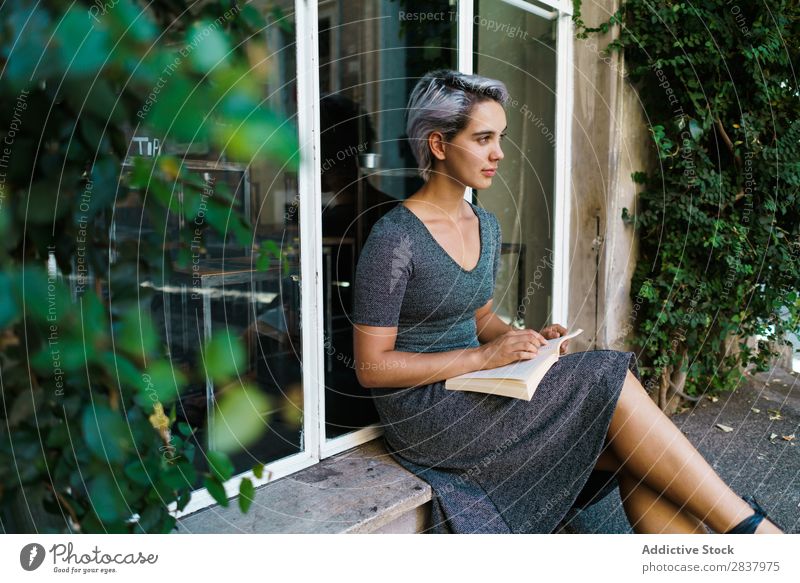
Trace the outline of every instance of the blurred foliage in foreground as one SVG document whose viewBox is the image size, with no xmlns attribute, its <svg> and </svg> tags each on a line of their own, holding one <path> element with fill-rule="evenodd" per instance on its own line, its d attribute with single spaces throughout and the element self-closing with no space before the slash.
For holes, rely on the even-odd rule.
<svg viewBox="0 0 800 583">
<path fill-rule="evenodd" d="M 800 89 L 796 75 L 800 67 L 800 4 L 792 0 L 769 1 L 769 11 L 758 3 L 711 0 L 690 3 L 625 1 L 608 21 L 590 29 L 581 21 L 580 0 L 574 0 L 574 19 L 580 40 L 591 33 L 607 33 L 620 24 L 620 35 L 607 46 L 607 52 L 624 51 L 625 68 L 641 99 L 655 146 L 653 169 L 632 175 L 643 186 L 635 213 L 624 208 L 623 219 L 637 227 L 641 252 L 632 285 L 635 307 L 629 325 L 644 362 L 643 371 L 656 380 L 662 408 L 677 391 L 695 395 L 733 389 L 741 380 L 743 366 L 764 371 L 776 353 L 774 345 L 787 343 L 785 332 L 800 333 Z M 759 337 L 755 351 L 746 340 Z"/>
<path fill-rule="evenodd" d="M 165 283 L 172 261 L 163 244 L 180 236 L 178 257 L 185 257 L 191 235 L 166 232 L 168 212 L 176 212 L 174 189 L 179 182 L 186 198 L 179 210 L 192 222 L 202 213 L 211 230 L 232 234 L 239 245 L 252 246 L 251 227 L 223 197 L 198 203 L 204 186 L 183 171 L 179 159 L 167 156 L 135 160 L 132 173 L 121 176 L 121 165 L 129 149 L 125 128 L 142 124 L 163 142 L 208 142 L 232 160 L 246 162 L 258 154 L 295 167 L 296 139 L 290 127 L 262 105 L 261 65 L 248 63 L 248 55 L 266 54 L 258 33 L 267 25 L 255 9 L 225 1 L 200 6 L 177 0 L 94 2 L 11 0 L 0 9 L 0 100 L 4 105 L 0 127 L 0 384 L 0 504 L 4 530 L 29 529 L 80 532 L 170 532 L 175 526 L 175 509 L 184 509 L 198 478 L 221 504 L 228 504 L 223 484 L 234 471 L 227 453 L 253 439 L 264 426 L 256 392 L 237 377 L 243 351 L 237 340 L 226 334 L 213 338 L 204 349 L 205 371 L 180 371 L 169 362 L 146 307 L 153 289 L 142 282 Z M 207 374 L 225 388 L 217 411 L 235 412 L 237 419 L 213 424 L 228 429 L 216 441 L 229 444 L 223 451 L 208 452 L 205 475 L 198 477 L 194 462 L 193 428 L 180 423 L 176 435 L 171 432 L 178 396 L 189 381 L 204 382 Z M 116 249 L 100 218 L 113 213 L 115 200 L 123 186 L 143 194 L 146 219 L 157 228 L 130 246 Z M 68 281 L 75 278 L 76 260 L 95 275 L 95 282 L 73 296 Z M 242 481 L 239 504 L 245 511 L 252 499 L 252 482 Z"/>
</svg>

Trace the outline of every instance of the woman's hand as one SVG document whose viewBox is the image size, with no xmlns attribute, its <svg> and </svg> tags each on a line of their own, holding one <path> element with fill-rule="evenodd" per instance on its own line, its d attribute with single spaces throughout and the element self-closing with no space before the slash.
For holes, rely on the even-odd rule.
<svg viewBox="0 0 800 583">
<path fill-rule="evenodd" d="M 483 364 L 481 369 L 491 369 L 506 365 L 519 360 L 527 360 L 535 357 L 538 353 L 538 348 L 547 344 L 546 339 L 539 333 L 531 329 L 511 330 L 502 334 L 490 342 L 483 344 L 480 348 Z"/>
<path fill-rule="evenodd" d="M 559 324 L 552 324 L 546 327 L 541 330 L 541 335 L 549 340 L 561 337 L 567 334 L 567 330 Z M 568 345 L 570 341 L 569 340 L 562 342 L 560 349 L 560 354 L 566 354 Z"/>
</svg>

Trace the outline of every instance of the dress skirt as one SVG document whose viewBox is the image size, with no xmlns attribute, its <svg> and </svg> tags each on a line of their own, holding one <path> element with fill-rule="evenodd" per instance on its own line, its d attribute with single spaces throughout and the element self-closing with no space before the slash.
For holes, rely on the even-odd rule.
<svg viewBox="0 0 800 583">
<path fill-rule="evenodd" d="M 544 377 L 530 401 L 478 393 L 446 390 L 443 381 L 416 388 L 390 389 L 372 389 L 373 398 L 384 428 L 387 449 L 398 462 L 431 485 L 433 493 L 430 533 L 548 533 L 553 532 L 572 507 L 584 507 L 599 500 L 618 485 L 612 473 L 592 471 L 606 444 L 606 436 L 628 369 L 639 379 L 635 353 L 608 350 L 595 350 L 562 356 Z"/>
</svg>

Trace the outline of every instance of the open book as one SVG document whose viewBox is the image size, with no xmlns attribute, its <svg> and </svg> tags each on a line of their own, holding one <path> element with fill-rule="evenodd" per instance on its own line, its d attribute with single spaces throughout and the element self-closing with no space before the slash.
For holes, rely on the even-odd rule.
<svg viewBox="0 0 800 583">
<path fill-rule="evenodd" d="M 537 356 L 531 359 L 517 361 L 510 364 L 492 369 L 481 370 L 465 374 L 446 380 L 444 388 L 451 390 L 472 391 L 521 399 L 530 401 L 539 383 L 551 367 L 558 361 L 561 343 L 582 333 L 582 328 L 566 335 L 549 341 L 546 346 L 539 347 Z"/>
</svg>

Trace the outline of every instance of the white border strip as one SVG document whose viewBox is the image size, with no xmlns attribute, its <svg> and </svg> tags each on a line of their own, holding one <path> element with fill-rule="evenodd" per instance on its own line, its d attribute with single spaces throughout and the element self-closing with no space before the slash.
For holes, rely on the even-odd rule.
<svg viewBox="0 0 800 583">
<path fill-rule="evenodd" d="M 563 14 L 558 18 L 556 104 L 556 152 L 554 248 L 553 296 L 552 315 L 553 321 L 568 327 L 569 305 L 570 231 L 571 207 L 571 125 L 573 102 L 573 42 L 572 38 L 573 28 L 570 14 Z"/>
</svg>

